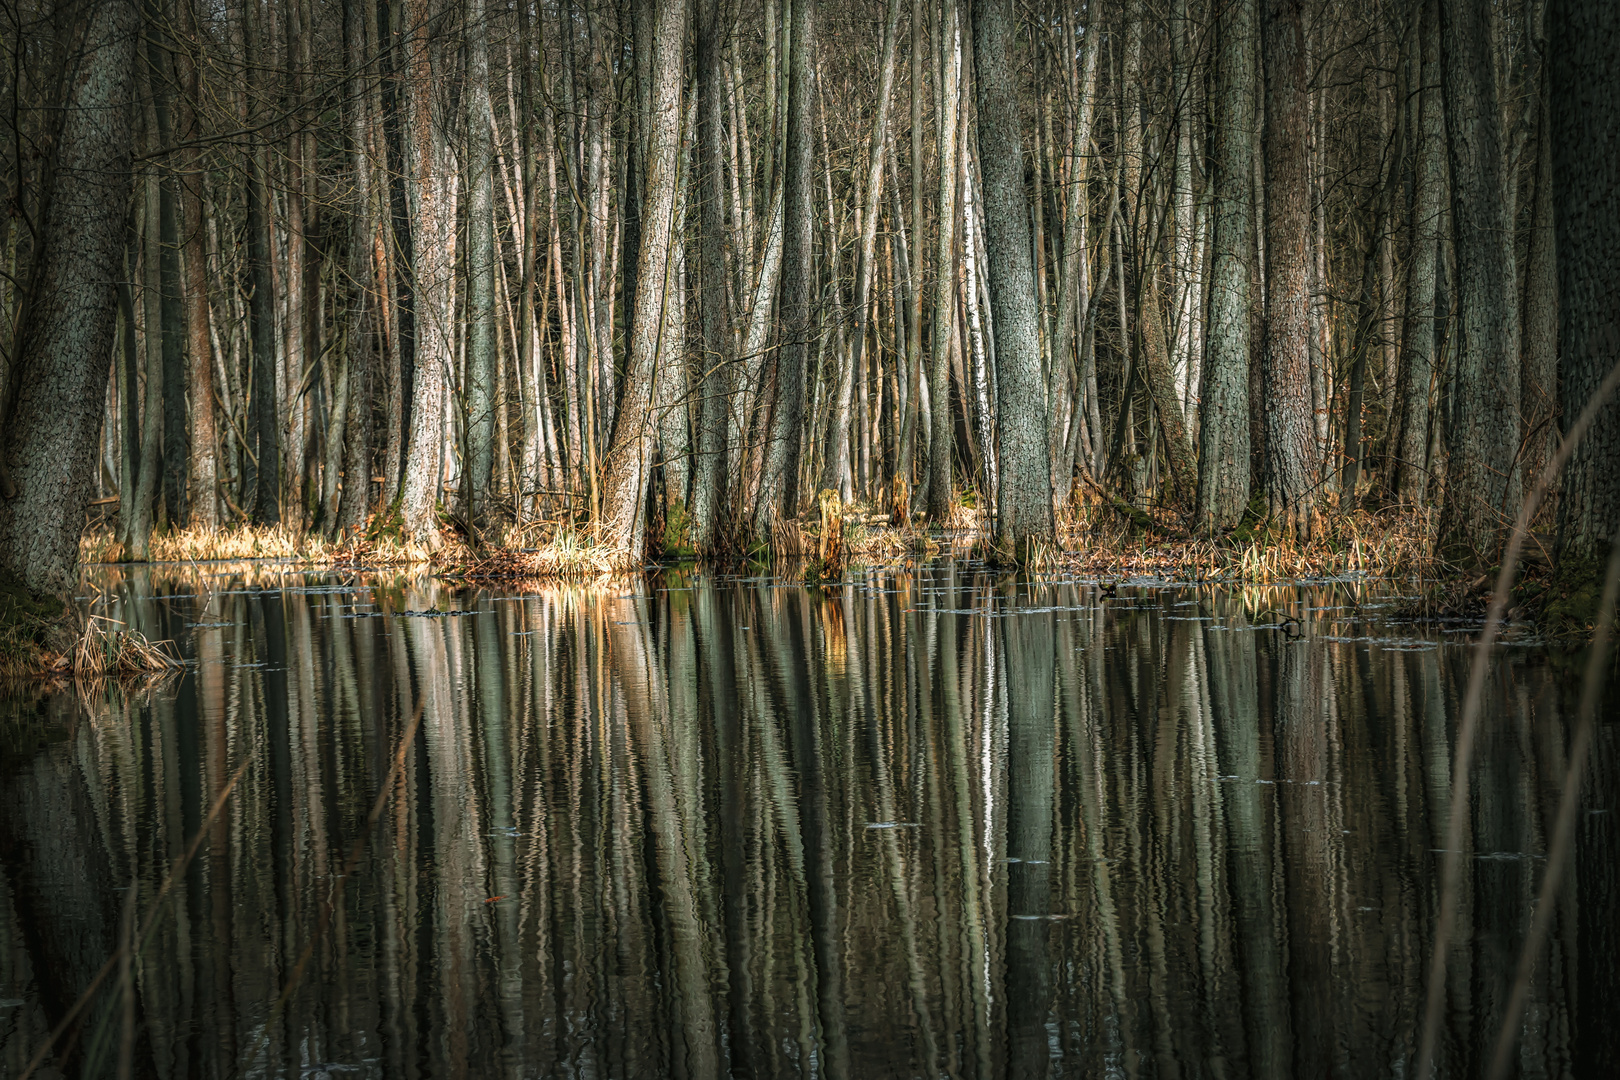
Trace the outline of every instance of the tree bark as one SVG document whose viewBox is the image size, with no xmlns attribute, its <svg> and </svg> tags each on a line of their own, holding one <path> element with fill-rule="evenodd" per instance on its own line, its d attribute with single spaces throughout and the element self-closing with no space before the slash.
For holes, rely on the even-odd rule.
<svg viewBox="0 0 1620 1080">
<path fill-rule="evenodd" d="M 1422 503 L 1428 484 L 1429 401 L 1436 357 L 1437 331 L 1435 304 L 1438 262 L 1441 254 L 1443 213 L 1446 200 L 1445 124 L 1440 81 L 1438 0 L 1426 0 L 1422 7 L 1418 145 L 1414 160 L 1414 185 L 1408 221 L 1412 235 L 1397 393 L 1400 438 L 1395 469 L 1394 489 L 1400 500 L 1414 506 Z"/>
<path fill-rule="evenodd" d="M 1265 433 L 1264 484 L 1270 512 L 1286 534 L 1306 537 L 1311 531 L 1317 458 L 1307 343 L 1311 332 L 1307 235 L 1311 225 L 1308 166 L 1305 42 L 1302 0 L 1265 0 L 1262 23 L 1262 49 L 1265 78 L 1265 157 L 1266 327 L 1261 366 Z"/>
<path fill-rule="evenodd" d="M 889 0 L 881 51 L 878 97 L 870 134 L 854 301 L 855 330 L 847 364 L 839 370 L 820 484 L 821 488 L 835 488 L 847 495 L 851 488 L 850 447 L 849 433 L 851 405 L 856 376 L 863 364 L 878 220 L 880 215 L 889 106 L 894 78 L 897 30 L 900 13 L 900 0 Z"/>
<path fill-rule="evenodd" d="M 1620 51 L 1620 7 L 1609 3 L 1554 0 L 1549 10 L 1550 105 L 1559 292 L 1559 354 L 1566 423 L 1580 413 L 1620 357 L 1620 218 L 1615 201 L 1620 188 L 1620 73 L 1613 60 Z M 1620 404 L 1612 398 L 1602 408 L 1565 470 L 1561 494 L 1557 561 L 1566 589 L 1583 600 L 1573 614 L 1588 620 L 1601 616 L 1595 610 L 1603 569 L 1620 522 Z"/>
<path fill-rule="evenodd" d="M 754 529 L 761 537 L 770 535 L 774 522 L 797 515 L 800 433 L 804 412 L 804 376 L 810 352 L 812 330 L 812 294 L 815 288 L 813 256 L 815 187 L 812 66 L 816 27 L 816 0 L 794 0 L 791 21 L 784 193 L 783 292 L 779 333 L 782 340 L 775 359 L 775 390 L 760 488 L 754 509 Z"/>
<path fill-rule="evenodd" d="M 1038 546 L 1055 546 L 1048 419 L 1041 356 L 1028 202 L 1024 187 L 1024 165 L 1013 52 L 1016 27 L 1011 0 L 976 0 L 973 9 L 975 78 L 977 92 L 979 160 L 983 176 L 985 230 L 996 362 L 996 416 L 1000 463 L 995 546 L 1002 556 L 1024 564 L 1038 558 Z"/>
<path fill-rule="evenodd" d="M 77 76 L 67 85 L 37 277 L 27 323 L 16 340 L 15 399 L 0 398 L 0 571 L 36 595 L 63 594 L 77 577 L 78 543 L 95 480 L 95 461 L 116 307 L 113 282 L 119 277 L 126 209 L 131 192 L 131 97 L 138 19 L 128 0 L 102 0 L 88 14 L 88 26 Z"/>
<path fill-rule="evenodd" d="M 722 167 L 726 152 L 725 116 L 728 98 L 721 52 L 725 28 L 720 21 L 721 0 L 697 0 L 697 29 L 694 61 L 698 77 L 698 150 L 699 250 L 698 255 L 699 307 L 703 345 L 698 368 L 696 454 L 694 458 L 691 507 L 692 541 L 699 552 L 713 552 L 718 546 L 728 487 L 727 446 L 728 420 L 733 374 L 729 347 L 730 315 L 727 301 Z"/>
<path fill-rule="evenodd" d="M 188 39 L 175 55 L 180 88 L 176 128 L 189 147 L 183 154 L 184 172 L 180 181 L 181 220 L 184 231 L 186 337 L 190 385 L 190 522 L 205 533 L 219 528 L 218 469 L 212 346 L 210 342 L 203 186 L 206 161 L 200 142 L 202 133 L 197 115 L 202 92 L 199 64 L 190 51 L 198 41 L 191 4 L 175 4 Z"/>
<path fill-rule="evenodd" d="M 1442 74 L 1452 184 L 1451 203 L 1457 263 L 1460 346 L 1454 407 L 1447 431 L 1449 450 L 1446 496 L 1440 523 L 1439 551 L 1446 560 L 1468 567 L 1492 565 L 1503 539 L 1505 525 L 1517 512 L 1519 497 L 1515 459 L 1519 438 L 1519 355 L 1511 261 L 1503 257 L 1512 250 L 1512 223 L 1503 210 L 1500 114 L 1489 33 L 1489 13 L 1483 0 L 1441 0 Z"/>
<path fill-rule="evenodd" d="M 346 375 L 345 419 L 342 426 L 344 449 L 344 478 L 342 498 L 335 517 L 333 531 L 357 532 L 364 530 L 369 502 L 371 463 L 371 367 L 373 312 L 371 285 L 374 280 L 372 261 L 372 176 L 367 145 L 368 124 L 363 72 L 367 54 L 364 11 L 360 0 L 345 0 L 343 5 L 345 41 L 350 82 L 345 102 L 353 185 L 348 258 L 349 297 Z"/>
<path fill-rule="evenodd" d="M 943 524 L 950 512 L 953 499 L 952 478 L 953 430 L 950 413 L 949 364 L 951 338 L 955 319 L 955 292 L 957 276 L 955 249 L 957 151 L 955 147 L 961 71 L 960 33 L 956 0 L 944 0 L 937 44 L 940 61 L 937 92 L 939 107 L 936 116 L 939 169 L 939 195 L 936 211 L 938 222 L 932 326 L 932 352 L 929 376 L 931 410 L 927 512 L 930 519 Z"/>
<path fill-rule="evenodd" d="M 653 88 L 636 300 L 631 331 L 630 356 L 610 446 L 605 460 L 600 532 L 602 542 L 613 548 L 619 560 L 627 565 L 636 558 L 644 522 L 641 511 L 646 490 L 655 425 L 652 408 L 661 367 L 676 350 L 663 340 L 666 322 L 665 305 L 672 265 L 670 255 L 675 209 L 682 112 L 685 0 L 657 0 L 653 43 Z"/>
<path fill-rule="evenodd" d="M 447 143 L 438 79 L 445 76 L 431 29 L 436 17 L 431 0 L 409 0 L 406 7 L 406 96 L 408 101 L 411 243 L 415 341 L 410 424 L 401 512 L 405 534 L 433 548 L 439 544 L 435 511 L 440 495 L 440 464 L 445 438 L 446 381 L 453 354 L 454 278 L 457 181 L 454 158 Z"/>
<path fill-rule="evenodd" d="M 1253 179 L 1256 108 L 1256 0 L 1232 0 L 1218 17 L 1213 126 L 1213 249 L 1208 297 L 1207 352 L 1201 379 L 1200 451 L 1196 510 L 1197 525 L 1210 533 L 1224 532 L 1237 524 L 1249 501 L 1249 413 L 1248 380 L 1251 309 L 1250 285 L 1253 268 Z"/>
<path fill-rule="evenodd" d="M 490 127 L 488 32 L 484 0 L 469 0 L 465 9 L 467 44 L 466 90 L 464 95 L 468 197 L 466 270 L 467 276 L 467 427 L 465 499 L 469 523 L 480 529 L 485 523 L 494 464 L 496 436 L 495 249 L 494 229 L 493 166 Z"/>
</svg>

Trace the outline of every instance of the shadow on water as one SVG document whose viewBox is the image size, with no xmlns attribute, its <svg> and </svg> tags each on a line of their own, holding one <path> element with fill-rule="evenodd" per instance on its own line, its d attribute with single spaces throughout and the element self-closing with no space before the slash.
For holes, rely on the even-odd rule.
<svg viewBox="0 0 1620 1080">
<path fill-rule="evenodd" d="M 68 1074 L 116 1075 L 121 1052 L 135 1075 L 467 1076 L 1384 1076 L 1411 1070 L 1434 920 L 1456 705 L 1467 668 L 1466 637 L 1387 623 L 1388 587 L 1350 583 L 1239 591 L 993 579 L 966 565 L 944 564 L 823 589 L 670 573 L 605 591 L 562 586 L 529 596 L 446 590 L 436 581 L 294 573 L 269 580 L 109 572 L 95 582 L 117 618 L 179 643 L 189 665 L 182 679 L 139 691 L 108 685 L 0 697 L 0 1075 L 16 1077 L 114 951 L 130 916 L 153 926 L 125 993 L 103 992 L 57 1045 Z M 1538 646 L 1507 646 L 1493 674 L 1469 821 L 1467 873 L 1448 970 L 1444 1075 L 1478 1074 L 1499 1026 L 1559 799 L 1575 680 Z M 1535 969 L 1516 1062 L 1522 1076 L 1613 1074 L 1620 900 L 1620 727 L 1599 727 L 1571 872 L 1561 892 L 1548 955 Z M 152 910 L 175 859 L 201 835 L 182 883 Z M 238 768 L 242 776 L 212 823 L 207 810 Z"/>
</svg>

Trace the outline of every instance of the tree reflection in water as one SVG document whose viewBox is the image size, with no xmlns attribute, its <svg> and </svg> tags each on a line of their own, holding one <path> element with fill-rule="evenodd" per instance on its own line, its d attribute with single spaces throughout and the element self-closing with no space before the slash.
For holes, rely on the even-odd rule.
<svg viewBox="0 0 1620 1080">
<path fill-rule="evenodd" d="M 668 573 L 612 591 L 560 586 L 518 596 L 446 591 L 431 579 L 112 575 L 98 581 L 117 617 L 179 642 L 196 665 L 166 687 L 14 692 L 0 707 L 0 1074 L 15 1075 L 116 947 L 129 902 L 141 919 L 230 774 L 245 770 L 133 969 L 135 1072 L 165 1077 L 322 1072 L 398 1076 L 731 1076 L 1386 1075 L 1410 1066 L 1428 953 L 1449 784 L 1451 712 L 1467 657 L 1458 637 L 1379 623 L 1375 586 L 1349 584 L 1240 592 L 1145 586 L 1108 597 L 1082 582 L 1013 583 L 945 564 L 820 590 Z M 1450 971 L 1446 1074 L 1473 1074 L 1493 1040 L 1528 917 L 1564 766 L 1566 678 L 1540 649 L 1512 648 L 1497 667 L 1469 829 L 1470 867 Z M 1604 1014 L 1616 991 L 1616 729 L 1600 728 L 1572 875 L 1562 893 L 1549 957 L 1537 967 L 1518 1055 L 1523 1075 L 1590 1074 L 1616 1052 Z M 68 1072 L 116 1072 L 125 998 L 105 992 L 66 1039 Z M 391 765 L 418 706 L 422 722 L 397 774 Z M 381 815 L 368 831 L 367 814 L 391 776 Z"/>
</svg>

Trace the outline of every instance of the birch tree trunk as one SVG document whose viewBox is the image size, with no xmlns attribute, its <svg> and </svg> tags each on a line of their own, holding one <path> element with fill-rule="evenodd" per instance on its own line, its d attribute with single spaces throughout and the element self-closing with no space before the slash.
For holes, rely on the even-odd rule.
<svg viewBox="0 0 1620 1080">
<path fill-rule="evenodd" d="M 1214 534 L 1235 527 L 1250 499 L 1248 370 L 1250 361 L 1251 281 L 1253 269 L 1253 178 L 1256 110 L 1256 35 L 1255 0 L 1232 0 L 1218 15 L 1213 102 L 1213 250 L 1208 300 L 1207 353 L 1201 381 L 1200 450 L 1196 512 L 1198 527 Z"/>
<path fill-rule="evenodd" d="M 131 189 L 131 100 L 138 18 L 128 0 L 102 0 L 87 13 L 88 25 L 77 76 L 67 85 L 50 194 L 44 218 L 40 265 L 26 323 L 17 335 L 15 369 L 0 392 L 0 573 L 37 596 L 65 593 L 76 581 L 79 537 L 95 482 L 95 457 L 108 372 L 116 305 L 113 282 L 119 278 L 125 215 Z"/>
<path fill-rule="evenodd" d="M 1037 561 L 1039 546 L 1055 547 L 1048 420 L 1041 357 L 1028 203 L 1023 184 L 1024 168 L 1013 51 L 1016 29 L 1011 0 L 976 0 L 973 11 L 980 167 L 983 172 L 987 251 L 997 376 L 996 415 L 1001 467 L 994 546 L 1001 556 L 1021 564 Z"/>
<path fill-rule="evenodd" d="M 601 517 L 598 525 L 601 541 L 615 550 L 617 559 L 627 565 L 636 558 L 644 521 L 641 514 L 646 489 L 655 425 L 652 410 L 660 369 L 673 350 L 663 341 L 666 319 L 664 308 L 672 266 L 670 250 L 674 221 L 682 113 L 685 10 L 684 0 L 657 0 L 653 43 L 653 91 L 644 192 L 637 292 L 624 388 L 605 461 Z"/>
</svg>

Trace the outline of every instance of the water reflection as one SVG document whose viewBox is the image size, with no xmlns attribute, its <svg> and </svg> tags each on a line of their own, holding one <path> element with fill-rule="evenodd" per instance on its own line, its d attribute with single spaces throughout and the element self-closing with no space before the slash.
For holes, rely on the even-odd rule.
<svg viewBox="0 0 1620 1080">
<path fill-rule="evenodd" d="M 1343 1076 L 1400 1074 L 1412 1067 L 1449 794 L 1449 729 L 1467 658 L 1458 640 L 1380 624 L 1376 590 L 1354 584 L 1243 593 L 1002 581 L 943 565 L 824 590 L 666 574 L 619 593 L 560 587 L 521 597 L 443 590 L 433 580 L 129 576 L 98 581 L 117 617 L 182 643 L 194 665 L 181 681 L 147 691 L 102 686 L 0 701 L 0 1074 L 14 1076 L 111 955 L 127 924 L 154 927 L 123 993 L 103 993 L 68 1036 L 69 1074 L 115 1075 L 122 1054 L 136 1075 L 639 1076 Z M 1449 974 L 1447 1076 L 1482 1071 L 1528 917 L 1564 769 L 1566 676 L 1537 649 L 1513 648 L 1498 667 L 1467 836 L 1472 857 Z M 1606 1016 L 1617 989 L 1616 726 L 1599 730 L 1572 878 L 1562 893 L 1549 961 L 1537 967 L 1517 1065 L 1524 1076 L 1600 1075 L 1618 1052 Z M 196 860 L 154 918 L 159 888 L 195 836 Z M 204 827 L 219 791 L 241 771 L 216 820 Z"/>
</svg>

